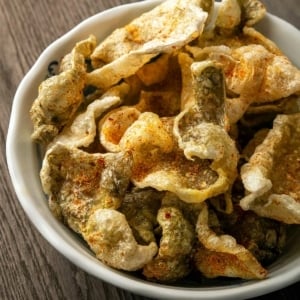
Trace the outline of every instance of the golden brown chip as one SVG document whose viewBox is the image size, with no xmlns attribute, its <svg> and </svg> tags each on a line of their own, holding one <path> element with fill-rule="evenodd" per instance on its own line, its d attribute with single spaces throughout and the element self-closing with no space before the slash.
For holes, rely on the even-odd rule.
<svg viewBox="0 0 300 300">
<path fill-rule="evenodd" d="M 118 211 L 122 212 L 125 215 L 128 222 L 132 229 L 136 239 L 138 242 L 143 244 L 146 243 L 155 242 L 156 238 L 154 233 L 154 229 L 157 225 L 157 212 L 161 205 L 161 200 L 164 195 L 164 193 L 156 191 L 157 190 L 149 188 L 147 189 L 134 189 L 127 192 L 122 202 L 122 204 Z"/>
<path fill-rule="evenodd" d="M 229 184 L 226 176 L 222 170 L 218 170 L 222 176 L 220 175 L 210 167 L 211 163 L 210 159 L 201 159 L 196 157 L 192 160 L 188 160 L 184 155 L 182 150 L 178 148 L 177 144 L 172 132 L 173 124 L 173 120 L 169 118 L 160 118 L 154 113 L 147 112 L 141 114 L 138 120 L 133 123 L 127 130 L 120 141 L 120 146 L 123 151 L 128 151 L 133 154 L 134 162 L 132 176 L 133 183 L 139 188 L 152 187 L 160 191 L 169 191 L 174 193 L 181 199 L 187 202 L 201 202 L 218 193 L 221 193 Z M 228 160 L 228 164 L 233 163 Z"/>
<path fill-rule="evenodd" d="M 278 115 L 274 122 L 273 128 L 268 134 L 262 143 L 256 149 L 249 162 L 242 166 L 241 175 L 244 185 L 248 193 L 241 201 L 240 204 L 244 210 L 251 209 L 261 216 L 272 218 L 289 224 L 292 223 L 300 224 L 300 216 L 299 165 L 300 157 L 299 150 L 300 146 L 299 141 L 299 127 L 300 113 L 289 115 Z"/>
<path fill-rule="evenodd" d="M 129 184 L 132 162 L 131 154 L 125 153 L 119 153 L 115 154 L 111 153 L 101 154 L 100 153 L 90 154 L 76 148 L 69 147 L 65 145 L 57 143 L 50 148 L 46 153 L 40 175 L 44 192 L 48 195 L 50 208 L 56 217 L 64 220 L 74 231 L 81 233 L 83 232 L 88 218 L 95 209 L 102 208 L 118 208 Z"/>
<path fill-rule="evenodd" d="M 79 42 L 73 49 L 67 62 L 64 63 L 63 72 L 47 79 L 40 84 L 38 96 L 33 103 L 30 112 L 31 119 L 34 126 L 34 131 L 32 135 L 32 139 L 37 142 L 44 144 L 48 144 L 73 117 L 83 100 L 83 90 L 85 83 L 86 75 L 85 56 L 90 55 L 86 49 L 92 50 L 95 45 L 94 37 L 91 37 L 86 40 Z"/>
<path fill-rule="evenodd" d="M 262 279 L 266 277 L 267 272 L 247 249 L 237 243 L 235 239 L 231 236 L 223 234 L 224 235 L 218 235 L 211 230 L 208 225 L 209 221 L 209 216 L 207 207 L 205 204 L 199 215 L 196 228 L 197 233 L 200 244 L 196 251 L 195 258 L 195 262 L 196 266 L 206 277 L 211 278 L 222 276 L 231 277 L 237 277 L 247 279 Z"/>
<path fill-rule="evenodd" d="M 226 130 L 227 124 L 225 106 L 225 92 L 223 74 L 221 69 L 215 66 L 213 62 L 207 61 L 205 62 L 199 62 L 192 64 L 194 103 L 187 108 L 175 117 L 174 128 L 174 133 L 178 140 L 179 147 L 183 150 L 185 157 L 189 160 L 193 161 L 196 157 L 205 160 L 212 160 L 210 168 L 217 173 L 219 178 L 210 188 L 211 192 L 210 196 L 214 196 L 226 192 L 232 184 L 236 176 L 237 168 L 238 153 L 234 142 L 229 136 Z"/>
<path fill-rule="evenodd" d="M 263 46 L 269 51 L 276 55 L 283 55 L 282 51 L 279 48 L 276 44 L 261 33 L 254 28 L 253 27 L 245 26 L 243 29 L 243 34 L 245 38 L 245 42 L 247 42 L 247 44 L 259 44 Z"/>
<path fill-rule="evenodd" d="M 136 241 L 124 215 L 116 210 L 110 209 L 97 209 L 90 217 L 87 223 L 86 229 L 84 233 L 84 238 L 99 259 L 108 265 L 118 269 L 129 271 L 134 271 L 140 269 L 151 260 L 157 251 L 157 246 L 155 242 L 152 242 L 148 245 L 139 245 Z"/>
<path fill-rule="evenodd" d="M 239 25 L 241 21 L 241 9 L 240 5 L 239 0 L 223 0 L 220 5 L 219 8 L 216 21 L 216 26 L 219 27 L 226 29 L 232 29 Z"/>
<path fill-rule="evenodd" d="M 143 14 L 124 27 L 116 30 L 97 47 L 91 57 L 94 67 L 101 66 L 87 75 L 87 83 L 97 87 L 105 89 L 121 80 L 134 74 L 143 66 L 153 58 L 162 53 L 171 53 L 198 37 L 202 31 L 208 14 L 202 10 L 200 6 L 201 0 L 194 0 L 187 2 L 184 0 L 169 0 L 163 2 L 152 10 Z"/>
<path fill-rule="evenodd" d="M 100 141 L 106 150 L 110 152 L 119 152 L 120 148 L 119 143 L 123 135 L 129 126 L 136 120 L 137 120 L 141 112 L 134 107 L 123 106 L 113 110 L 103 117 L 99 123 L 98 127 L 99 131 Z"/>
<path fill-rule="evenodd" d="M 169 66 L 169 55 L 167 54 L 163 54 L 155 58 L 153 62 L 151 61 L 143 66 L 143 67 L 136 72 L 137 75 L 143 83 L 144 85 L 149 86 L 153 85 L 153 84 L 162 82 L 165 78 L 168 72 Z"/>
<path fill-rule="evenodd" d="M 224 70 L 226 83 L 229 92 L 237 96 L 233 99 L 228 99 L 227 104 L 228 116 L 231 124 L 237 122 L 245 112 L 251 103 L 263 103 L 275 101 L 299 92 L 300 88 L 300 71 L 296 67 L 292 65 L 288 58 L 282 55 L 276 55 L 270 52 L 261 45 L 247 45 L 232 50 L 231 55 L 216 53 L 210 53 L 209 57 L 213 60 L 217 61 L 222 64 Z"/>
<path fill-rule="evenodd" d="M 160 242 L 158 254 L 154 259 L 144 266 L 143 273 L 149 280 L 169 281 L 174 281 L 184 277 L 190 272 L 190 266 L 189 255 L 192 249 L 194 238 L 194 229 L 190 223 L 185 219 L 181 211 L 176 207 L 163 206 L 158 210 L 157 219 L 162 229 L 162 236 Z"/>
<path fill-rule="evenodd" d="M 107 110 L 113 106 L 118 105 L 121 101 L 120 97 L 114 96 L 108 96 L 98 100 L 93 101 L 87 108 L 83 113 L 78 114 L 70 126 L 66 126 L 60 134 L 55 138 L 51 144 L 58 142 L 67 145 L 71 147 L 87 147 L 94 141 L 96 134 L 97 127 L 96 124 L 96 119 Z"/>
</svg>

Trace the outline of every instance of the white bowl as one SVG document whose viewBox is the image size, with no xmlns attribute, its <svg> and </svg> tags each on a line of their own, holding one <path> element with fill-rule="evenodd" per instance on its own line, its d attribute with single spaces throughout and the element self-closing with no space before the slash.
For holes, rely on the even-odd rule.
<svg viewBox="0 0 300 300">
<path fill-rule="evenodd" d="M 100 40 L 106 36 L 115 28 L 123 25 L 136 16 L 160 3 L 160 0 L 153 0 L 120 6 L 103 12 L 89 18 L 50 45 L 41 55 L 37 61 L 22 81 L 15 95 L 7 138 L 7 161 L 12 181 L 17 195 L 22 206 L 30 219 L 40 232 L 55 248 L 76 265 L 91 274 L 114 285 L 132 292 L 150 297 L 169 299 L 244 299 L 268 293 L 292 284 L 300 279 L 300 231 L 299 227 L 290 234 L 286 252 L 273 264 L 269 268 L 269 275 L 267 279 L 260 281 L 253 281 L 231 280 L 224 281 L 215 280 L 210 283 L 202 283 L 198 286 L 186 284 L 169 286 L 161 284 L 151 283 L 124 272 L 115 270 L 101 263 L 77 236 L 53 217 L 48 207 L 47 201 L 41 187 L 39 176 L 41 161 L 37 146 L 31 142 L 32 125 L 29 116 L 29 110 L 37 94 L 39 84 L 45 78 L 49 63 L 59 59 L 71 49 L 76 42 L 85 38 L 92 33 Z M 300 46 L 300 32 L 293 26 L 275 16 L 268 14 L 266 18 L 259 24 L 258 28 L 277 43 L 296 65 L 300 66 L 299 50 Z"/>
</svg>

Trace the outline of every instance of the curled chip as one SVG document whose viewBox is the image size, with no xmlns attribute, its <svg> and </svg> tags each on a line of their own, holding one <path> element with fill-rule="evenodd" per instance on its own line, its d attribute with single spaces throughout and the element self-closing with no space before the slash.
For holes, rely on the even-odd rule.
<svg viewBox="0 0 300 300">
<path fill-rule="evenodd" d="M 194 228 L 185 218 L 182 213 L 177 207 L 165 206 L 164 205 L 158 210 L 157 219 L 162 229 L 162 235 L 157 256 L 154 259 L 144 266 L 143 273 L 148 279 L 163 281 L 173 281 L 186 276 L 190 271 L 189 267 L 190 263 L 189 255 L 192 250 L 194 239 Z"/>
<path fill-rule="evenodd" d="M 219 178 L 218 173 L 210 167 L 211 163 L 210 159 L 201 159 L 197 157 L 192 160 L 187 159 L 184 155 L 183 151 L 177 146 L 176 141 L 173 135 L 173 120 L 169 118 L 160 118 L 154 113 L 147 112 L 140 115 L 139 119 L 130 126 L 125 133 L 120 142 L 120 146 L 123 151 L 132 152 L 134 161 L 132 172 L 132 181 L 138 188 L 152 187 L 160 191 L 169 191 L 175 193 L 181 200 L 194 203 L 203 201 L 218 192 L 222 193 L 222 183 L 224 180 L 224 189 L 228 183 L 225 177 L 217 187 L 221 186 L 221 188 L 215 188 L 214 184 Z"/>
<path fill-rule="evenodd" d="M 161 204 L 161 199 L 164 193 L 159 192 L 154 189 L 134 189 L 134 190 L 127 192 L 122 202 L 122 204 L 118 211 L 122 212 L 125 215 L 128 222 L 132 229 L 136 239 L 138 241 L 141 243 L 145 243 L 155 242 L 156 238 L 154 232 L 154 228 L 158 225 L 157 221 L 156 216 Z"/>
<path fill-rule="evenodd" d="M 239 25 L 241 21 L 241 9 L 240 4 L 238 0 L 223 0 L 220 5 L 217 16 L 216 22 L 215 26 L 226 29 L 232 29 Z"/>
<path fill-rule="evenodd" d="M 207 205 L 204 205 L 202 210 L 199 215 L 196 227 L 197 234 L 200 244 L 200 245 L 196 251 L 195 258 L 195 262 L 196 266 L 206 277 L 211 278 L 221 276 L 234 277 L 238 277 L 246 279 L 262 279 L 266 277 L 267 272 L 250 252 L 241 245 L 237 244 L 236 240 L 231 236 L 223 234 L 224 235 L 218 235 L 211 230 L 209 226 L 209 217 Z"/>
<path fill-rule="evenodd" d="M 194 104 L 182 111 L 179 115 L 175 117 L 174 128 L 174 133 L 178 140 L 179 147 L 183 150 L 185 156 L 188 160 L 192 160 L 196 157 L 205 160 L 213 160 L 210 168 L 218 174 L 218 180 L 213 183 L 209 188 L 209 197 L 211 197 L 226 192 L 235 179 L 238 157 L 238 153 L 234 142 L 229 136 L 226 130 L 227 122 L 225 107 L 225 89 L 222 69 L 218 68 L 211 62 L 198 62 L 191 65 L 193 78 Z"/>
<path fill-rule="evenodd" d="M 48 198 L 50 210 L 55 216 L 83 238 L 99 260 L 111 267 L 127 271 L 134 271 L 145 279 L 166 283 L 183 280 L 199 281 L 199 275 L 209 278 L 223 276 L 247 279 L 264 279 L 267 275 L 266 267 L 284 251 L 287 224 L 300 224 L 300 178 L 299 171 L 300 153 L 300 72 L 282 52 L 276 44 L 252 27 L 264 17 L 266 10 L 260 0 L 222 0 L 215 9 L 213 0 L 167 0 L 114 31 L 97 45 L 93 35 L 79 42 L 60 62 L 57 74 L 41 83 L 37 99 L 33 103 L 30 113 L 34 129 L 32 139 L 40 144 L 45 154 L 40 174 L 43 189 Z"/>
<path fill-rule="evenodd" d="M 43 144 L 48 144 L 60 131 L 69 121 L 73 117 L 83 100 L 83 89 L 85 84 L 86 74 L 85 57 L 90 55 L 96 43 L 95 39 L 92 35 L 89 39 L 80 42 L 73 49 L 67 62 L 64 63 L 63 71 L 59 74 L 49 78 L 42 82 L 39 88 L 39 93 L 31 108 L 30 113 L 34 127 L 34 131 L 32 135 L 32 139 Z"/>
<path fill-rule="evenodd" d="M 87 147 L 94 141 L 96 134 L 97 128 L 96 124 L 96 120 L 106 111 L 112 107 L 121 103 L 122 101 L 120 97 L 123 91 L 124 93 L 128 88 L 127 84 L 124 83 L 119 86 L 113 88 L 103 95 L 100 99 L 96 100 L 89 104 L 84 112 L 78 114 L 73 121 L 70 126 L 66 126 L 60 134 L 53 140 L 53 144 L 57 143 L 57 142 L 68 145 L 72 147 Z"/>
<path fill-rule="evenodd" d="M 106 150 L 112 152 L 118 152 L 121 150 L 119 144 L 120 140 L 127 129 L 134 121 L 138 119 L 140 112 L 135 107 L 123 106 L 110 111 L 105 117 L 104 116 L 101 120 L 98 126 L 100 134 L 100 141 Z"/>
<path fill-rule="evenodd" d="M 300 212 L 299 167 L 300 155 L 299 151 L 300 145 L 299 141 L 300 137 L 299 127 L 300 123 L 300 113 L 289 115 L 278 115 L 274 121 L 273 129 L 269 131 L 266 137 L 263 141 L 256 149 L 254 153 L 250 158 L 249 162 L 242 166 L 241 173 L 243 183 L 248 193 L 241 201 L 240 204 L 244 210 L 251 209 L 261 216 L 272 218 L 289 224 L 292 223 L 300 224 Z"/>
<path fill-rule="evenodd" d="M 44 191 L 49 197 L 49 202 L 50 208 L 55 216 L 63 220 L 76 232 L 82 233 L 85 229 L 86 222 L 92 212 L 98 208 L 119 208 L 121 200 L 126 191 L 129 182 L 131 171 L 131 156 L 127 153 L 122 153 L 114 154 L 110 153 L 102 154 L 98 153 L 90 154 L 84 151 L 61 144 L 57 143 L 46 152 L 41 171 L 41 179 Z"/>
<path fill-rule="evenodd" d="M 106 263 L 106 264 L 115 268 L 130 271 L 134 271 L 142 268 L 147 263 L 150 261 L 157 251 L 157 247 L 156 243 L 152 242 L 148 245 L 139 245 L 134 238 L 131 228 L 130 228 L 124 215 L 116 210 L 110 209 L 98 209 L 92 214 L 88 220 L 85 232 L 83 234 L 85 239 L 100 260 Z"/>
<path fill-rule="evenodd" d="M 116 30 L 104 41 L 96 48 L 91 57 L 94 67 L 103 64 L 103 66 L 95 70 L 87 75 L 87 80 L 89 84 L 102 88 L 106 88 L 135 73 L 144 65 L 152 59 L 162 53 L 168 53 L 180 48 L 194 39 L 202 32 L 208 14 L 202 10 L 200 6 L 201 0 L 194 0 L 187 2 L 184 0 L 169 0 L 164 2 L 149 12 L 140 16 L 124 27 Z M 157 21 L 153 22 L 154 18 Z"/>
</svg>

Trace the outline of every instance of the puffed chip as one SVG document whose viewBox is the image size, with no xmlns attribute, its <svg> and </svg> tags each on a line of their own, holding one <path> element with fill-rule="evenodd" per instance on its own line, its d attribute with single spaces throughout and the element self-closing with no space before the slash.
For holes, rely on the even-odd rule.
<svg viewBox="0 0 300 300">
<path fill-rule="evenodd" d="M 97 208 L 118 208 L 127 189 L 129 183 L 131 172 L 132 159 L 130 153 L 107 153 L 103 154 L 99 153 L 90 154 L 81 150 L 57 143 L 52 146 L 46 153 L 40 174 L 43 189 L 49 198 L 49 205 L 51 210 L 56 217 L 63 220 L 75 231 L 81 233 L 83 232 L 88 218 L 92 212 Z"/>
<path fill-rule="evenodd" d="M 243 165 L 241 169 L 241 175 L 243 183 L 247 193 L 240 203 L 241 207 L 246 210 L 250 209 L 256 212 L 260 216 L 272 218 L 288 224 L 300 224 L 300 216 L 299 165 L 300 160 L 299 145 L 299 124 L 300 113 L 288 115 L 278 115 L 274 121 L 273 126 L 263 141 L 256 149 L 254 153 L 250 158 L 249 162 Z"/>
<path fill-rule="evenodd" d="M 266 13 L 266 8 L 264 4 L 261 1 L 257 0 L 239 0 L 241 4 L 242 9 L 243 21 L 244 25 L 248 26 L 252 26 L 256 24 L 265 17 Z"/>
<path fill-rule="evenodd" d="M 162 229 L 162 236 L 160 240 L 159 248 L 157 256 L 154 259 L 144 266 L 143 271 L 144 276 L 149 279 L 163 281 L 174 281 L 184 277 L 190 272 L 190 266 L 189 255 L 192 250 L 195 235 L 193 226 L 185 218 L 180 210 L 175 207 L 164 206 L 159 209 L 157 216 L 157 219 Z"/>
<path fill-rule="evenodd" d="M 196 227 L 196 230 L 200 245 L 197 249 L 194 258 L 196 266 L 206 278 L 213 278 L 221 276 L 232 277 L 237 277 L 245 279 L 262 279 L 267 276 L 267 272 L 250 252 L 241 245 L 237 244 L 236 240 L 232 236 L 224 234 L 218 235 L 209 228 L 209 215 L 207 206 L 205 204 L 199 215 Z"/>
<path fill-rule="evenodd" d="M 201 0 L 194 0 L 187 2 L 184 0 L 168 0 L 137 18 L 124 27 L 116 30 L 97 47 L 91 57 L 94 67 L 104 62 L 106 64 L 88 74 L 87 79 L 88 83 L 104 89 L 116 83 L 120 80 L 136 73 L 139 69 L 153 58 L 162 53 L 168 53 L 173 52 L 198 37 L 202 31 L 208 14 L 200 8 Z"/>
<path fill-rule="evenodd" d="M 128 128 L 120 141 L 121 150 L 131 152 L 134 160 L 132 174 L 132 181 L 138 188 L 152 187 L 160 191 L 169 191 L 175 193 L 182 201 L 197 203 L 205 200 L 217 193 L 221 193 L 225 187 L 228 188 L 228 182 L 227 177 L 223 176 L 219 179 L 218 173 L 210 167 L 212 160 L 195 157 L 193 160 L 188 160 L 184 155 L 183 151 L 178 147 L 173 131 L 173 118 L 159 118 L 156 114 L 149 112 L 145 112 L 140 115 L 139 119 Z M 214 183 L 218 181 L 217 187 Z M 233 163 L 229 161 L 225 163 Z"/>
<path fill-rule="evenodd" d="M 280 55 L 276 55 L 269 51 L 261 45 L 257 45 L 253 44 L 240 47 L 232 50 L 230 55 L 217 53 L 212 53 L 208 56 L 213 60 L 219 62 L 223 67 L 225 75 L 226 85 L 229 91 L 237 96 L 232 99 L 228 99 L 227 104 L 228 117 L 231 123 L 237 122 L 243 115 L 251 103 L 263 103 L 275 101 L 299 92 L 300 88 L 300 70 L 293 66 L 286 56 Z M 277 84 L 273 85 L 275 81 Z"/>
<path fill-rule="evenodd" d="M 215 23 L 215 26 L 224 29 L 234 29 L 238 27 L 238 26 L 242 27 L 247 26 L 252 26 L 259 22 L 262 18 L 263 19 L 266 13 L 266 9 L 262 2 L 258 0 L 223 0 L 220 4 Z M 227 35 L 229 33 L 225 31 Z"/>
<path fill-rule="evenodd" d="M 146 264 L 154 257 L 157 252 L 157 246 L 155 242 L 152 242 L 148 245 L 140 245 L 136 242 L 131 229 L 124 215 L 116 210 L 110 209 L 98 209 L 89 217 L 84 235 L 85 239 L 98 258 L 99 259 L 106 264 L 112 267 L 128 271 L 135 271 L 142 268 Z"/>
<path fill-rule="evenodd" d="M 188 160 L 192 160 L 196 157 L 202 159 L 207 159 L 212 160 L 211 167 L 219 176 L 218 180 L 210 187 L 212 197 L 222 193 L 226 192 L 235 179 L 237 171 L 238 152 L 234 142 L 229 136 L 226 130 L 227 125 L 225 101 L 225 94 L 224 79 L 222 69 L 218 68 L 213 62 L 209 61 L 193 63 L 191 67 L 193 80 L 194 103 L 188 107 L 177 116 L 175 117 L 174 126 L 174 134 L 177 138 L 179 146 L 183 151 L 185 156 Z"/>
<path fill-rule="evenodd" d="M 133 233 L 137 241 L 141 243 L 146 243 L 155 242 L 156 238 L 154 233 L 154 229 L 157 225 L 156 215 L 159 208 L 161 204 L 161 198 L 163 197 L 164 193 L 156 191 L 157 190 L 149 188 L 147 189 L 134 189 L 127 192 L 123 200 L 122 199 L 122 204 L 118 211 L 122 212 L 125 215 L 127 220 L 133 231 Z"/>
<path fill-rule="evenodd" d="M 123 135 L 129 126 L 136 120 L 137 120 L 141 112 L 134 107 L 126 106 L 122 106 L 111 111 L 102 118 L 99 123 L 98 126 L 100 142 L 105 149 L 110 152 L 117 152 L 121 151 L 119 143 Z"/>
<path fill-rule="evenodd" d="M 47 79 L 40 84 L 38 96 L 35 100 L 30 110 L 30 114 L 34 129 L 32 136 L 33 140 L 42 144 L 48 144 L 73 117 L 83 100 L 83 90 L 86 78 L 86 73 L 85 56 L 89 54 L 86 50 L 83 51 L 84 45 L 91 51 L 95 44 L 94 38 L 92 36 L 86 40 L 79 42 L 81 46 L 75 46 L 73 49 L 67 62 L 64 63 L 63 72 Z"/>
<path fill-rule="evenodd" d="M 128 89 L 127 83 L 124 83 L 119 86 L 116 86 L 103 95 L 100 99 L 94 101 L 89 104 L 84 112 L 78 114 L 73 121 L 70 126 L 66 126 L 60 134 L 56 136 L 51 144 L 57 143 L 58 142 L 67 145 L 71 147 L 87 147 L 94 141 L 96 134 L 97 130 L 96 121 L 104 112 L 116 105 L 120 104 L 122 101 L 119 90 Z"/>
<path fill-rule="evenodd" d="M 241 15 L 242 13 L 240 4 L 238 0 L 222 0 L 222 2 L 220 3 L 217 15 L 215 26 L 227 29 L 232 29 L 239 25 L 241 21 Z"/>
<path fill-rule="evenodd" d="M 73 59 L 74 60 L 72 52 L 80 53 L 84 58 L 84 59 L 89 60 L 91 54 L 94 50 L 96 46 L 97 42 L 96 38 L 94 35 L 90 35 L 87 39 L 77 42 L 71 52 L 64 56 L 61 61 L 59 67 L 59 73 L 63 72 L 67 70 L 72 69 L 72 65 L 74 65 Z"/>
</svg>

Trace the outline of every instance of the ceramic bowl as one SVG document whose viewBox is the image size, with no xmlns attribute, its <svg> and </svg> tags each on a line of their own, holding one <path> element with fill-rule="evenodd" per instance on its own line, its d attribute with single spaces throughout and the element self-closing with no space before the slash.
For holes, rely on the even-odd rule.
<svg viewBox="0 0 300 300">
<path fill-rule="evenodd" d="M 41 164 L 41 157 L 37 147 L 31 140 L 32 126 L 29 115 L 29 110 L 37 94 L 39 84 L 45 77 L 52 62 L 58 61 L 62 56 L 70 51 L 75 43 L 85 38 L 92 33 L 100 40 L 104 38 L 114 29 L 125 24 L 133 18 L 150 9 L 162 1 L 154 0 L 124 5 L 107 10 L 89 18 L 84 21 L 50 45 L 42 54 L 20 84 L 14 98 L 7 138 L 7 160 L 10 174 L 18 198 L 28 217 L 48 242 L 77 266 L 89 273 L 109 283 L 137 294 L 155 298 L 166 299 L 244 299 L 268 293 L 296 282 L 300 277 L 300 228 L 292 231 L 289 235 L 287 248 L 283 255 L 268 268 L 269 272 L 268 278 L 262 281 L 226 280 L 215 280 L 197 283 L 183 282 L 182 284 L 166 285 L 148 282 L 131 274 L 115 270 L 101 263 L 86 246 L 81 239 L 53 217 L 48 207 L 47 200 L 42 190 L 39 175 Z M 268 14 L 258 27 L 261 31 L 277 43 L 291 60 L 300 67 L 299 51 L 300 47 L 300 32 L 293 26 L 275 16 Z"/>
</svg>

